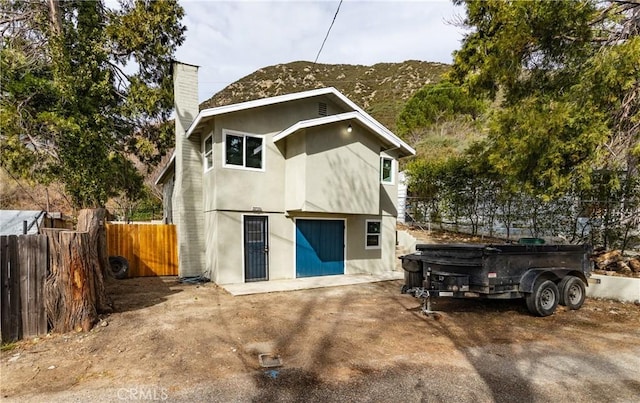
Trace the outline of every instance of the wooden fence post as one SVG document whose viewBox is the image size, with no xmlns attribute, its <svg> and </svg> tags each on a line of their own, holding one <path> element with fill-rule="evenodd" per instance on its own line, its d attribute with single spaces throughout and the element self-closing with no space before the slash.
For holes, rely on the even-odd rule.
<svg viewBox="0 0 640 403">
<path fill-rule="evenodd" d="M 3 341 L 12 341 L 19 340 L 21 336 L 21 323 L 20 306 L 18 253 L 17 246 L 17 236 L 12 235 L 3 237 L 2 246 L 2 292 L 2 317 L 1 332 Z"/>
<path fill-rule="evenodd" d="M 18 265 L 20 270 L 20 298 L 22 331 L 21 338 L 32 337 L 47 333 L 47 322 L 44 306 L 44 283 L 48 265 L 47 246 L 47 238 L 43 235 L 29 235 L 18 237 L 19 261 Z"/>
<path fill-rule="evenodd" d="M 2 341 L 12 341 L 47 333 L 47 323 L 44 308 L 44 279 L 47 269 L 47 245 L 46 237 L 41 235 L 0 236 L 0 274 L 2 291 L 0 300 L 1 332 Z"/>
</svg>

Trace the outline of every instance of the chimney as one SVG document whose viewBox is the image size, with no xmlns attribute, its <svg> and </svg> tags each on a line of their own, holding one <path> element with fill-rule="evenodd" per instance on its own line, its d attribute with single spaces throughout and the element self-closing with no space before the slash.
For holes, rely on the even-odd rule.
<svg viewBox="0 0 640 403">
<path fill-rule="evenodd" d="M 172 64 L 173 74 L 175 114 L 175 160 L 174 185 L 172 199 L 172 214 L 178 238 L 179 277 L 197 277 L 203 275 L 204 265 L 204 220 L 202 186 L 202 167 L 200 137 L 196 135 L 186 138 L 186 132 L 199 114 L 198 83 L 198 67 L 178 62 Z"/>
<path fill-rule="evenodd" d="M 183 136 L 196 117 L 199 111 L 198 84 L 198 67 L 193 65 L 186 64 L 174 61 L 172 66 L 173 72 L 174 98 L 175 113 L 176 117 L 175 121 L 176 141 L 178 141 L 179 134 Z"/>
</svg>

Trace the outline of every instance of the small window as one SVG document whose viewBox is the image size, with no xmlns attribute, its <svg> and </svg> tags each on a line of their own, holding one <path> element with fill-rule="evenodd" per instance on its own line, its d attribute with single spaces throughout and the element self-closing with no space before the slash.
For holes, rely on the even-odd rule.
<svg viewBox="0 0 640 403">
<path fill-rule="evenodd" d="M 381 165 L 380 169 L 381 175 L 381 182 L 385 184 L 393 184 L 393 159 L 386 157 L 381 157 Z"/>
<path fill-rule="evenodd" d="M 213 136 L 209 135 L 205 140 L 203 146 L 203 155 L 205 171 L 207 171 L 213 168 Z"/>
<path fill-rule="evenodd" d="M 366 244 L 365 242 L 366 249 L 381 249 L 381 220 L 366 220 Z"/>
<path fill-rule="evenodd" d="M 225 167 L 239 167 L 257 170 L 262 170 L 264 167 L 264 137 L 229 131 L 225 133 Z"/>
</svg>

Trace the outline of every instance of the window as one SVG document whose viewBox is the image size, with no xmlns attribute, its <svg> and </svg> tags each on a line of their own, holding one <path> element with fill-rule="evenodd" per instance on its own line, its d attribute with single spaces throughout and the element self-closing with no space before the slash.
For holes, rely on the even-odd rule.
<svg viewBox="0 0 640 403">
<path fill-rule="evenodd" d="M 381 177 L 381 182 L 385 184 L 393 184 L 393 159 L 386 157 L 381 157 L 380 167 Z"/>
<path fill-rule="evenodd" d="M 205 172 L 213 168 L 213 136 L 209 135 L 205 140 L 203 146 L 203 154 Z"/>
<path fill-rule="evenodd" d="M 366 249 L 381 249 L 381 220 L 366 220 L 366 241 L 365 245 Z"/>
<path fill-rule="evenodd" d="M 264 137 L 229 131 L 224 131 L 225 143 L 225 167 L 240 167 L 249 169 L 260 170 L 264 170 Z"/>
</svg>

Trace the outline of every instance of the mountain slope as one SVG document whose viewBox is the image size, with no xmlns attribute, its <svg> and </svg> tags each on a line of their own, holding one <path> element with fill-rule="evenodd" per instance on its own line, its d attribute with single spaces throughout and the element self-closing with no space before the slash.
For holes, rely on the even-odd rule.
<svg viewBox="0 0 640 403">
<path fill-rule="evenodd" d="M 200 105 L 201 109 L 318 88 L 327 87 L 334 87 L 357 104 L 390 129 L 395 130 L 396 119 L 404 104 L 415 92 L 426 84 L 440 81 L 443 74 L 449 69 L 450 65 L 421 61 L 411 60 L 400 63 L 380 63 L 372 66 L 317 64 L 310 62 L 300 61 L 265 67 L 231 84 Z"/>
</svg>

